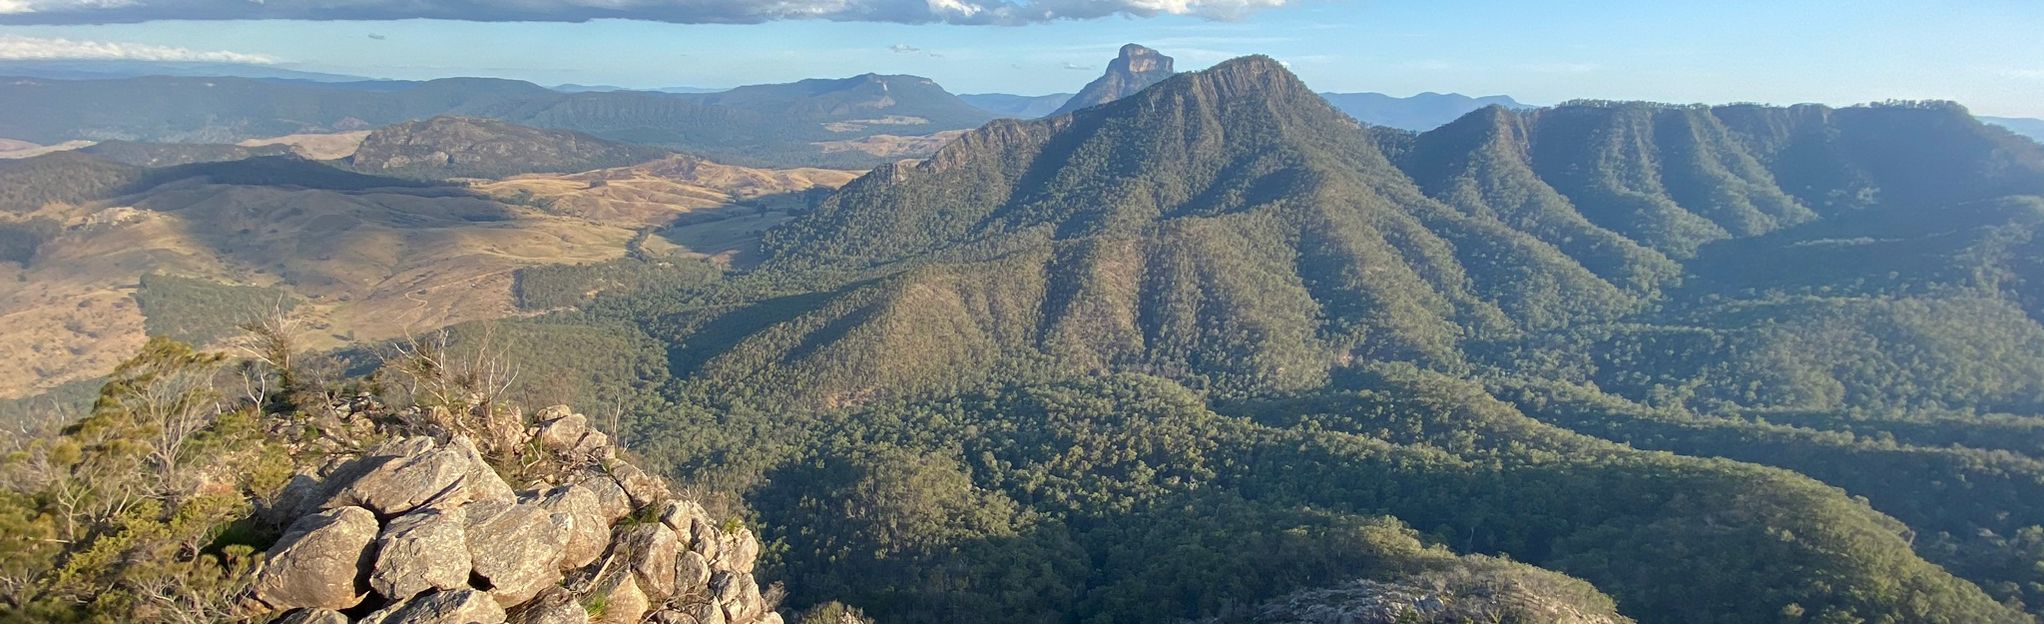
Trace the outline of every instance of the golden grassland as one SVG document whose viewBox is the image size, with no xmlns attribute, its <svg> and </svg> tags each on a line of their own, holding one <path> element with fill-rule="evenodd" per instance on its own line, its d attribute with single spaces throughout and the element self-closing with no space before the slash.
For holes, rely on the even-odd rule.
<svg viewBox="0 0 2044 624">
<path fill-rule="evenodd" d="M 661 230 L 641 244 L 651 253 L 702 254 L 736 265 L 748 262 L 760 231 L 784 218 L 801 190 L 842 185 L 858 172 L 815 169 L 772 170 L 735 167 L 679 156 L 636 166 L 565 175 L 529 175 L 456 187 L 346 191 L 179 182 L 133 196 L 83 205 L 51 205 L 29 214 L 1 218 L 54 220 L 65 229 L 41 247 L 30 265 L 0 264 L 0 398 L 27 396 L 60 384 L 102 376 L 145 342 L 144 316 L 134 297 L 144 274 L 161 273 L 276 289 L 303 302 L 293 309 L 306 348 L 323 348 L 401 338 L 464 322 L 519 315 L 511 294 L 517 269 L 538 265 L 595 263 L 620 258 L 641 231 Z"/>
</svg>

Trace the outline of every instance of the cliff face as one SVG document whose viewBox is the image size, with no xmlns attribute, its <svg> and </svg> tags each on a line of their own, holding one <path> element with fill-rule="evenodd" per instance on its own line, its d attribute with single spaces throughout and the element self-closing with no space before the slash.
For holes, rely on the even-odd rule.
<svg viewBox="0 0 2044 624">
<path fill-rule="evenodd" d="M 268 553 L 249 594 L 250 609 L 271 613 L 273 622 L 334 624 L 605 623 L 778 624 L 783 620 L 752 575 L 761 544 L 748 528 L 716 522 L 699 504 L 675 495 L 664 482 L 620 458 L 609 438 L 565 406 L 541 410 L 530 423 L 516 414 L 484 420 L 481 426 L 459 427 L 443 413 L 414 412 L 397 420 L 427 425 L 387 427 L 367 404 L 341 413 L 342 428 L 364 433 L 381 428 L 404 434 L 300 473 L 264 507 L 261 518 L 289 528 Z"/>
<path fill-rule="evenodd" d="M 1122 99 L 1175 75 L 1174 59 L 1155 50 L 1136 44 L 1128 44 L 1121 49 L 1118 57 L 1110 63 L 1104 75 L 1090 83 L 1051 115 L 1056 116 Z"/>
</svg>

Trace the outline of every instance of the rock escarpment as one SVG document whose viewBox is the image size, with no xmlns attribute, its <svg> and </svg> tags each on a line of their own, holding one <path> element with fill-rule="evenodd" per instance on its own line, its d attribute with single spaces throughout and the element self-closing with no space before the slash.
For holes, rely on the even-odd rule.
<svg viewBox="0 0 2044 624">
<path fill-rule="evenodd" d="M 1136 44 L 1129 44 L 1122 47 L 1117 58 L 1111 62 L 1103 75 L 1087 85 L 1053 113 L 1053 117 L 1115 101 L 1132 95 L 1175 75 L 1174 59 L 1149 48 Z"/>
<path fill-rule="evenodd" d="M 483 430 L 442 428 L 439 435 L 395 437 L 297 476 L 267 507 L 268 519 L 288 528 L 269 552 L 249 594 L 252 603 L 276 622 L 332 624 L 575 624 L 598 623 L 778 624 L 782 621 L 752 575 L 761 545 L 750 529 L 716 522 L 701 505 L 674 495 L 663 481 L 620 459 L 608 436 L 590 426 L 585 417 L 560 406 L 541 411 L 533 426 L 519 426 L 520 417 Z M 518 461 L 509 472 L 491 462 Z M 503 476 L 507 471 L 522 482 L 518 488 Z"/>
</svg>

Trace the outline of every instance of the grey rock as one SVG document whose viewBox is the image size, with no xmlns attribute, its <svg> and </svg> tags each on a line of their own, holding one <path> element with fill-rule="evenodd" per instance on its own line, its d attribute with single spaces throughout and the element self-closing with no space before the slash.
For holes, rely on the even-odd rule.
<svg viewBox="0 0 2044 624">
<path fill-rule="evenodd" d="M 707 588 L 708 584 L 713 572 L 708 561 L 699 554 L 691 551 L 680 553 L 677 559 L 677 578 L 676 582 L 678 590 L 685 594 L 690 592 L 692 588 L 697 589 Z"/>
<path fill-rule="evenodd" d="M 419 510 L 394 519 L 383 530 L 377 541 L 376 563 L 370 577 L 370 586 L 385 598 L 400 600 L 431 590 L 453 590 L 467 587 L 471 564 L 464 528 L 466 515 L 460 507 L 451 510 L 431 509 Z"/>
<path fill-rule="evenodd" d="M 374 514 L 360 507 L 345 507 L 299 518 L 270 550 L 265 564 L 254 580 L 252 590 L 255 597 L 266 604 L 279 609 L 309 608 L 346 609 L 359 604 L 366 596 L 366 575 L 371 554 L 370 547 L 380 530 Z"/>
<path fill-rule="evenodd" d="M 695 619 L 690 615 L 682 611 L 671 609 L 664 609 L 645 616 L 645 620 L 654 624 L 696 624 Z"/>
<path fill-rule="evenodd" d="M 420 595 L 397 603 L 369 615 L 362 620 L 362 624 L 501 624 L 508 618 L 504 609 L 486 593 L 468 588 Z"/>
<path fill-rule="evenodd" d="M 302 516 L 312 512 L 312 507 L 323 498 L 322 493 L 326 489 L 324 484 L 316 475 L 305 470 L 293 475 L 281 489 L 263 505 L 260 516 L 263 521 L 274 526 L 283 526 Z"/>
<path fill-rule="evenodd" d="M 601 500 L 588 488 L 578 485 L 566 485 L 548 491 L 538 502 L 539 506 L 551 512 L 568 515 L 573 522 L 562 553 L 561 565 L 563 569 L 581 568 L 594 562 L 602 556 L 611 539 L 610 519 L 606 517 Z"/>
<path fill-rule="evenodd" d="M 321 507 L 362 506 L 385 516 L 399 515 L 426 505 L 453 506 L 480 500 L 507 500 L 514 497 L 510 488 L 481 458 L 468 439 L 457 437 L 444 448 L 435 448 L 430 439 L 414 438 L 424 443 L 407 442 L 399 448 L 405 454 L 389 458 L 355 479 L 344 483 L 325 502 Z"/>
<path fill-rule="evenodd" d="M 629 495 L 625 491 L 614 479 L 607 475 L 593 472 L 576 482 L 596 495 L 603 515 L 608 523 L 613 523 L 630 515 L 633 509 Z"/>
<path fill-rule="evenodd" d="M 637 585 L 651 601 L 660 602 L 675 594 L 677 578 L 677 538 L 671 529 L 657 522 L 629 526 L 620 530 L 614 546 L 614 556 L 622 558 L 622 563 L 628 565 L 637 581 Z"/>
<path fill-rule="evenodd" d="M 661 522 L 678 533 L 686 547 L 692 544 L 692 528 L 695 521 L 711 522 L 711 518 L 705 509 L 696 501 L 675 499 L 664 503 L 658 515 Z"/>
<path fill-rule="evenodd" d="M 471 492 L 470 499 L 474 501 L 511 501 L 517 498 L 515 490 L 489 464 L 481 455 L 473 442 L 464 437 L 457 436 L 449 443 L 448 448 L 462 455 L 469 467 L 469 471 L 466 475 L 465 485 Z"/>
<path fill-rule="evenodd" d="M 691 550 L 712 562 L 717 561 L 720 553 L 721 536 L 715 525 L 706 518 L 697 518 L 691 525 L 691 537 L 689 541 Z"/>
<path fill-rule="evenodd" d="M 557 455 L 574 460 L 599 460 L 612 458 L 610 437 L 590 426 L 585 415 L 571 413 L 542 420 L 535 432 L 534 441 L 541 447 Z M 549 415 L 559 412 L 554 410 L 541 412 Z"/>
<path fill-rule="evenodd" d="M 592 622 L 600 624 L 637 624 L 652 604 L 647 595 L 640 589 L 632 575 L 621 575 L 599 595 L 603 596 L 601 612 L 592 616 Z"/>
<path fill-rule="evenodd" d="M 299 609 L 285 614 L 275 619 L 271 620 L 271 624 L 349 624 L 349 619 L 339 612 L 328 609 Z"/>
<path fill-rule="evenodd" d="M 523 603 L 562 579 L 559 564 L 573 521 L 564 514 L 555 514 L 535 504 L 487 501 L 466 506 L 465 540 L 475 574 L 489 584 L 489 591 L 502 604 L 508 606 Z"/>
<path fill-rule="evenodd" d="M 714 570 L 735 572 L 750 573 L 754 571 L 756 561 L 760 553 L 761 546 L 755 535 L 746 527 L 720 535 L 717 551 L 717 557 L 712 566 Z"/>
<path fill-rule="evenodd" d="M 723 608 L 714 601 L 705 601 L 691 604 L 683 609 L 696 624 L 726 624 L 726 621 Z"/>
<path fill-rule="evenodd" d="M 588 610 L 579 603 L 573 593 L 559 587 L 549 587 L 530 601 L 512 610 L 508 618 L 509 624 L 588 624 L 589 620 Z"/>
<path fill-rule="evenodd" d="M 533 415 L 533 422 L 544 422 L 568 416 L 573 414 L 573 407 L 566 405 L 553 405 L 539 410 Z"/>
<path fill-rule="evenodd" d="M 643 471 L 628 463 L 615 461 L 609 468 L 610 473 L 629 498 L 632 506 L 635 509 L 658 503 L 671 497 L 664 481 Z"/>
<path fill-rule="evenodd" d="M 724 611 L 725 619 L 729 622 L 742 624 L 749 623 L 762 616 L 766 611 L 763 598 L 752 575 L 748 573 L 733 573 L 725 572 L 716 574 L 711 583 L 716 602 Z"/>
</svg>

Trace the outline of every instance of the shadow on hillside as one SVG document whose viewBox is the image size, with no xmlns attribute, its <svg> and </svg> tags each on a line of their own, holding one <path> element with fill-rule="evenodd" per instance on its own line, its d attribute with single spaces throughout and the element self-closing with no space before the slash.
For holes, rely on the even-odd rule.
<svg viewBox="0 0 2044 624">
<path fill-rule="evenodd" d="M 345 170 L 324 163 L 291 156 L 263 156 L 239 160 L 195 163 L 149 170 L 120 190 L 119 196 L 140 193 L 180 181 L 200 179 L 215 184 L 246 186 L 264 186 L 344 192 L 355 192 L 385 189 L 398 189 L 411 194 L 430 197 L 483 197 L 473 191 L 456 185 L 365 174 Z"/>
</svg>

